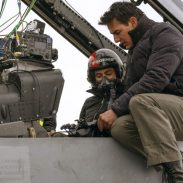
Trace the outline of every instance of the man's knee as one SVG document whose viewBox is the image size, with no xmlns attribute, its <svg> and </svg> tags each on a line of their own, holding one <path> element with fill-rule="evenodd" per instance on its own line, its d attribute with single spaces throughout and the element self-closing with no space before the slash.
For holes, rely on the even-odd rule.
<svg viewBox="0 0 183 183">
<path fill-rule="evenodd" d="M 112 126 L 111 131 L 111 135 L 115 138 L 116 138 L 123 135 L 124 134 L 125 126 L 124 122 L 123 122 L 119 117 L 114 123 Z"/>
<path fill-rule="evenodd" d="M 154 96 L 150 96 L 155 94 L 139 94 L 137 95 L 132 97 L 129 103 L 129 107 L 130 111 L 134 109 L 138 109 L 138 108 L 143 106 L 146 107 L 144 106 L 154 105 L 155 100 L 154 102 L 153 97 Z"/>
<path fill-rule="evenodd" d="M 145 154 L 143 150 L 139 136 L 138 131 L 131 115 L 126 115 L 117 119 L 113 125 L 112 124 L 111 133 L 112 137 L 117 141 L 124 147 L 130 150 L 130 151 L 134 151 L 138 153 L 144 157 L 145 157 Z"/>
<path fill-rule="evenodd" d="M 122 141 L 126 142 L 131 137 L 131 133 L 133 130 L 131 129 L 135 128 L 134 123 L 133 124 L 132 119 L 130 115 L 125 115 L 127 116 L 120 117 L 116 120 L 112 126 L 111 131 L 111 133 L 112 137 L 116 139 L 117 140 L 122 142 Z"/>
</svg>

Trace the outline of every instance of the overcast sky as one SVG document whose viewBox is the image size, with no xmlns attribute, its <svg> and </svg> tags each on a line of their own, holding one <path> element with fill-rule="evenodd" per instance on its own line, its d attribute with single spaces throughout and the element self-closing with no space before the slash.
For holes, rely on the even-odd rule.
<svg viewBox="0 0 183 183">
<path fill-rule="evenodd" d="M 90 86 L 86 79 L 87 77 L 87 63 L 88 59 L 73 46 L 47 24 L 45 30 L 45 34 L 47 34 L 53 38 L 53 47 L 58 49 L 59 57 L 56 63 L 54 64 L 56 69 L 57 68 L 62 71 L 65 81 L 64 88 L 62 94 L 58 113 L 57 114 L 57 130 L 59 130 L 60 126 L 66 123 L 73 123 L 75 119 L 78 119 L 81 108 L 86 98 L 90 96 L 86 91 Z M 90 1 L 86 0 L 68 0 L 69 4 L 73 7 L 88 21 L 100 32 L 102 33 L 110 39 L 113 40 L 106 27 L 98 25 L 98 21 L 100 17 L 109 7 L 115 0 L 94 0 Z M 17 0 L 7 0 L 7 4 L 3 15 L 1 19 L 0 25 L 6 20 L 14 15 L 18 12 Z M 162 21 L 161 17 L 156 13 L 147 5 L 143 5 L 139 7 L 146 13 L 148 17 L 153 19 L 157 21 Z M 42 20 L 34 13 L 31 11 L 26 19 L 27 23 L 33 20 L 36 19 Z M 22 2 L 22 10 L 24 13 L 25 6 Z M 10 29 L 8 29 L 3 33 L 9 33 Z M 12 24 L 11 28 L 15 27 Z"/>
</svg>

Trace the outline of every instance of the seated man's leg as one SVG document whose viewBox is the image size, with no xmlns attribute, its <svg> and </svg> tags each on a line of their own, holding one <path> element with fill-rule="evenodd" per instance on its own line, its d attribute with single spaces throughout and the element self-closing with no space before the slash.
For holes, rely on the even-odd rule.
<svg viewBox="0 0 183 183">
<path fill-rule="evenodd" d="M 142 146 L 140 138 L 138 132 L 137 128 L 133 119 L 131 115 L 125 115 L 121 117 L 120 117 L 116 120 L 112 126 L 111 130 L 111 134 L 114 139 L 118 141 L 121 145 L 125 147 L 129 150 L 131 151 L 139 154 L 145 158 L 146 156 Z"/>
<path fill-rule="evenodd" d="M 177 140 L 183 140 L 183 97 L 173 96 L 175 95 L 155 94 L 141 94 L 132 98 L 129 105 L 130 111 L 133 118 L 137 127 L 144 150 L 147 155 L 147 161 L 148 165 L 162 164 L 175 182 L 178 181 L 183 181 L 183 172 L 182 161 L 180 161 L 182 158 L 180 151 L 177 144 Z"/>
<path fill-rule="evenodd" d="M 155 94 L 141 94 L 132 98 L 129 105 L 130 110 L 133 117 L 137 126 L 140 137 L 142 143 L 147 156 L 148 161 L 148 165 L 159 164 L 164 162 L 180 160 L 182 157 L 179 151 L 176 140 L 176 134 L 179 134 L 179 140 L 183 139 L 183 133 L 181 137 L 180 132 L 183 132 L 183 130 L 183 98 L 178 97 L 173 95 Z"/>
</svg>

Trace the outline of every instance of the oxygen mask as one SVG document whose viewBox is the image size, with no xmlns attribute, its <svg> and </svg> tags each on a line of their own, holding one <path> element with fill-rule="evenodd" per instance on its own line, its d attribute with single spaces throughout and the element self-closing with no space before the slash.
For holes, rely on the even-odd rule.
<svg viewBox="0 0 183 183">
<path fill-rule="evenodd" d="M 106 77 L 102 77 L 104 78 L 99 82 L 98 83 L 98 89 L 104 92 L 107 92 L 111 90 L 109 89 L 114 89 L 116 85 L 116 78 L 115 80 L 111 80 Z"/>
</svg>

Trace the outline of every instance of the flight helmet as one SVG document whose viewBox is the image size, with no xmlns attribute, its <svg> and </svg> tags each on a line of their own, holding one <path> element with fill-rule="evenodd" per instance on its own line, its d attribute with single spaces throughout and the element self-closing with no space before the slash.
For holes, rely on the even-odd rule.
<svg viewBox="0 0 183 183">
<path fill-rule="evenodd" d="M 98 50 L 94 52 L 93 52 L 89 58 L 88 65 L 87 75 L 87 79 L 91 84 L 93 87 L 97 87 L 97 84 L 95 78 L 95 71 L 98 70 L 104 69 L 110 67 L 114 68 L 115 70 L 116 75 L 117 79 L 121 79 L 123 75 L 123 63 L 119 56 L 112 50 L 105 48 L 103 48 Z"/>
</svg>

